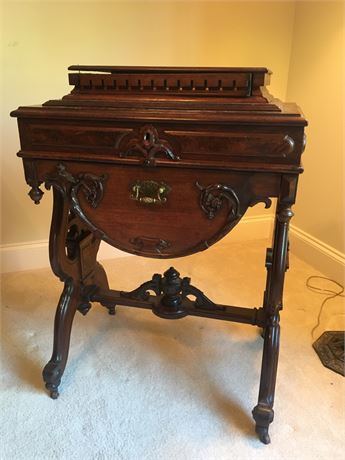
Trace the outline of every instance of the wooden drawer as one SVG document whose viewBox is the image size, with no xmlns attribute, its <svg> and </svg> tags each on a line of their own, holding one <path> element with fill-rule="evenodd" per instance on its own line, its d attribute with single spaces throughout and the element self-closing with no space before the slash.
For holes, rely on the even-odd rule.
<svg viewBox="0 0 345 460">
<path fill-rule="evenodd" d="M 303 127 L 293 126 L 286 127 L 260 126 L 255 127 L 243 125 L 188 126 L 181 124 L 177 125 L 136 123 L 94 122 L 90 125 L 79 122 L 62 123 L 42 120 L 25 121 L 21 120 L 22 150 L 43 152 L 51 159 L 53 151 L 56 159 L 73 156 L 77 159 L 114 162 L 128 164 L 165 165 L 169 164 L 178 167 L 198 165 L 202 167 L 214 166 L 229 167 L 237 163 L 253 164 L 290 165 L 299 166 L 301 154 L 303 150 Z"/>
<path fill-rule="evenodd" d="M 260 202 L 270 205 L 269 197 L 277 196 L 280 184 L 280 174 L 213 172 L 195 169 L 187 169 L 183 170 L 165 167 L 147 168 L 134 166 L 79 163 L 72 162 L 38 161 L 37 166 L 38 179 L 65 191 L 70 196 L 73 210 L 88 226 L 94 233 L 105 241 L 122 250 L 141 255 L 160 258 L 177 257 L 204 250 L 228 233 L 239 221 L 248 207 Z"/>
</svg>

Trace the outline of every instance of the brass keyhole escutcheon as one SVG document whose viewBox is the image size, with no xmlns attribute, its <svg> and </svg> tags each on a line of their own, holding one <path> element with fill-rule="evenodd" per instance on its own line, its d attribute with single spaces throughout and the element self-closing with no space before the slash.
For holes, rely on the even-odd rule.
<svg viewBox="0 0 345 460">
<path fill-rule="evenodd" d="M 157 182 L 152 180 L 142 181 L 137 180 L 131 187 L 131 193 L 130 198 L 141 203 L 149 205 L 161 205 L 167 202 L 167 196 L 172 189 L 166 184 L 162 182 Z"/>
</svg>

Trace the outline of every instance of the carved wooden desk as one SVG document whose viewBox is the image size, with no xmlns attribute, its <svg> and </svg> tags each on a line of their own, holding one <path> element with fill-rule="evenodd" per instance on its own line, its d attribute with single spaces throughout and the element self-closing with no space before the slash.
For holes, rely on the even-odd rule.
<svg viewBox="0 0 345 460">
<path fill-rule="evenodd" d="M 99 302 L 113 315 L 117 304 L 150 309 L 159 317 L 173 319 L 191 315 L 250 324 L 264 329 L 263 359 L 258 403 L 253 410 L 257 433 L 264 444 L 269 442 L 268 428 L 273 419 L 273 405 L 279 346 L 279 311 L 282 307 L 284 274 L 288 264 L 288 228 L 296 193 L 298 176 L 302 171 L 300 159 L 304 146 L 304 128 L 307 123 L 294 104 L 284 104 L 270 97 L 265 89 L 270 74 L 266 68 L 157 68 L 70 66 L 69 82 L 75 86 L 71 93 L 60 100 L 51 100 L 41 106 L 21 107 L 10 115 L 18 118 L 21 148 L 18 154 L 23 159 L 26 180 L 31 188 L 29 195 L 37 205 L 43 194 L 40 185 L 53 189 L 54 200 L 49 251 L 52 270 L 65 283 L 55 316 L 53 355 L 43 371 L 43 378 L 52 398 L 56 398 L 68 355 L 71 328 L 76 309 L 85 315 L 93 302 Z M 101 240 L 130 253 L 148 257 L 167 258 L 183 256 L 207 249 L 231 230 L 240 220 L 248 208 L 260 202 L 270 207 L 272 197 L 278 197 L 272 248 L 267 249 L 266 265 L 267 280 L 262 307 L 253 309 L 215 304 L 171 267 L 162 276 L 158 274 L 131 292 L 110 290 L 105 272 L 96 259 Z"/>
</svg>

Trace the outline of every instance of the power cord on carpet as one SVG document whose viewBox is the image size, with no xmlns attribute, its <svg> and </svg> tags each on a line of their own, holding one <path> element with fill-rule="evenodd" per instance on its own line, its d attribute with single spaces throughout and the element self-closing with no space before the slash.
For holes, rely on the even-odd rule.
<svg viewBox="0 0 345 460">
<path fill-rule="evenodd" d="M 336 281 L 326 277 L 313 275 L 307 278 L 306 283 L 306 287 L 310 290 L 317 293 L 324 295 L 330 294 L 323 301 L 319 309 L 317 320 L 316 324 L 311 331 L 312 339 L 315 330 L 319 327 L 322 313 L 325 305 L 327 301 L 336 297 L 345 297 L 344 293 L 344 288 L 341 284 Z M 325 280 L 335 284 L 340 288 L 336 292 L 336 290 L 321 288 L 312 284 L 310 280 Z"/>
</svg>

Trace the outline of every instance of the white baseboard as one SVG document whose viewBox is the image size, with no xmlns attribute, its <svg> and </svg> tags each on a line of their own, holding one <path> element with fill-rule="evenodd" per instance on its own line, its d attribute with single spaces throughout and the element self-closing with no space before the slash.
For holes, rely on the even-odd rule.
<svg viewBox="0 0 345 460">
<path fill-rule="evenodd" d="M 329 277 L 341 283 L 344 283 L 345 265 L 345 255 L 295 226 L 291 225 L 290 237 L 291 245 L 291 251 L 296 255 Z M 48 246 L 48 240 L 17 244 L 5 245 L 0 247 L 1 263 L 1 273 L 42 268 L 49 267 Z M 228 236 L 219 243 L 226 245 L 236 242 L 247 241 L 259 239 L 267 239 L 269 244 L 272 232 L 273 220 L 273 215 L 258 215 L 260 216 L 244 217 Z M 112 247 L 108 244 L 102 243 L 98 255 L 99 260 L 103 260 L 128 256 L 129 254 Z"/>
<path fill-rule="evenodd" d="M 267 215 L 260 215 L 256 216 L 244 217 L 237 225 L 228 235 L 225 240 L 220 240 L 222 241 L 231 243 L 232 242 L 251 241 L 249 240 L 265 239 L 270 240 L 272 234 L 274 217 L 272 213 Z M 218 243 L 222 245 L 222 242 Z"/>
<path fill-rule="evenodd" d="M 16 245 L 17 244 L 11 244 L 0 246 L 1 262 L 1 273 L 5 273 L 26 270 L 45 268 L 50 266 L 49 259 L 48 244 L 48 240 L 43 240 L 41 241 L 27 242 Z M 102 243 L 98 255 L 98 259 L 101 260 L 122 257 L 131 255 L 110 246 Z"/>
<path fill-rule="evenodd" d="M 35 269 L 49 267 L 48 240 L 42 240 L 40 241 L 26 242 L 19 244 L 12 244 L 2 245 L 0 249 L 1 259 L 1 273 L 13 272 L 18 271 Z"/>
<path fill-rule="evenodd" d="M 48 244 L 47 240 L 28 242 L 18 244 L 11 244 L 0 246 L 1 268 L 1 273 L 13 272 L 18 271 L 45 268 L 49 266 Z M 272 215 L 261 215 L 263 216 L 244 217 L 236 227 L 232 231 L 227 240 L 221 240 L 225 243 L 230 242 L 248 241 L 248 240 L 269 238 L 272 226 Z M 98 255 L 98 259 L 102 260 L 129 256 L 131 255 L 102 242 Z"/>
<path fill-rule="evenodd" d="M 344 285 L 345 273 L 345 254 L 330 246 L 306 232 L 291 224 L 290 229 L 290 233 L 291 251 L 296 255 L 315 268 L 326 276 Z"/>
</svg>

